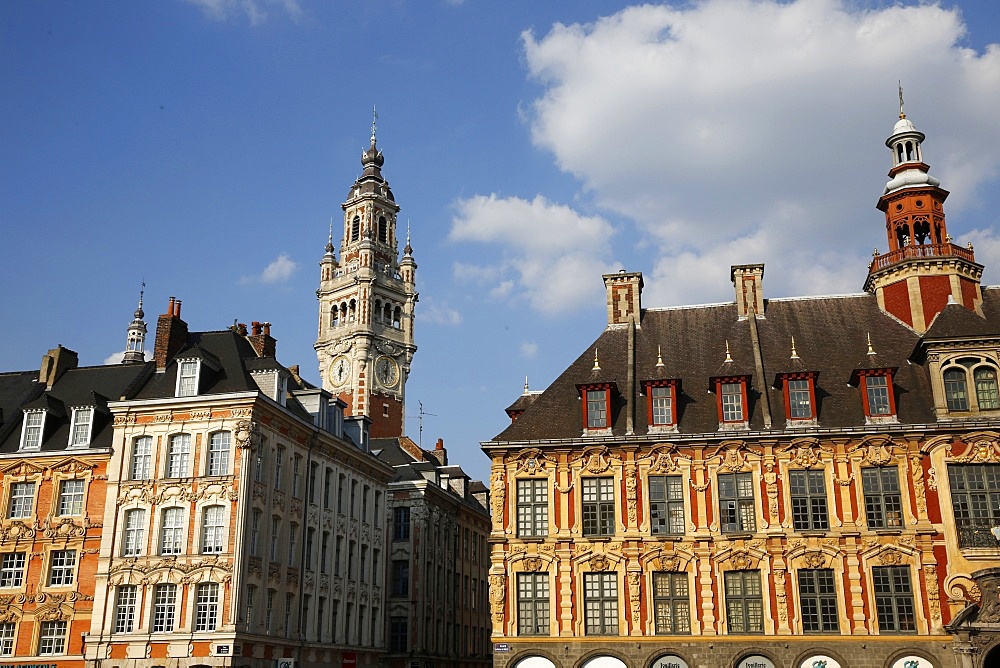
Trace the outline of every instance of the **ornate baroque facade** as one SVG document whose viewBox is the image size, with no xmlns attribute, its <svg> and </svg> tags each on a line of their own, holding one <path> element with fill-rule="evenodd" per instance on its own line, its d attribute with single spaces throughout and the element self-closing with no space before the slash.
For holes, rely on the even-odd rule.
<svg viewBox="0 0 1000 668">
<path fill-rule="evenodd" d="M 735 298 L 730 304 L 643 310 L 641 274 L 606 274 L 608 328 L 546 391 L 524 395 L 508 409 L 513 424 L 482 447 L 492 460 L 490 601 L 496 664 L 499 668 L 693 668 L 698 665 L 751 668 L 972 668 L 1000 662 L 1000 602 L 997 598 L 1000 520 L 1000 288 L 981 289 L 972 249 L 955 246 L 946 231 L 942 204 L 946 195 L 921 159 L 922 136 L 902 114 L 888 141 L 894 164 L 878 208 L 885 212 L 890 251 L 873 259 L 863 295 L 766 300 L 763 291 L 763 264 L 732 267 Z"/>
</svg>

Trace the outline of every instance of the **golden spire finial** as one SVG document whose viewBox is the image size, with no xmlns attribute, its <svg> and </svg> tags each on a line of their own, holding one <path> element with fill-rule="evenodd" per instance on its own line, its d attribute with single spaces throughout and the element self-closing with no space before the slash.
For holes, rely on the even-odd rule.
<svg viewBox="0 0 1000 668">
<path fill-rule="evenodd" d="M 656 367 L 660 368 L 664 367 L 664 364 L 662 358 L 660 345 L 658 345 L 657 352 L 657 360 Z"/>
<path fill-rule="evenodd" d="M 901 85 L 901 81 L 898 81 L 899 108 L 899 119 L 905 119 L 906 115 L 904 111 L 904 107 L 903 90 Z"/>
<path fill-rule="evenodd" d="M 867 348 L 868 346 L 867 354 L 870 355 L 875 355 L 876 353 L 873 348 L 870 333 L 870 331 L 867 335 Z"/>
<path fill-rule="evenodd" d="M 525 378 L 523 395 L 527 395 L 530 393 L 529 388 L 528 376 L 526 374 Z"/>
<path fill-rule="evenodd" d="M 594 365 L 592 369 L 592 371 L 600 371 L 601 369 L 600 365 L 599 364 L 598 354 L 598 350 L 595 346 L 594 361 Z"/>
<path fill-rule="evenodd" d="M 799 357 L 797 353 L 796 348 L 794 336 L 792 336 L 791 339 L 791 359 L 799 359 Z"/>
<path fill-rule="evenodd" d="M 726 352 L 726 357 L 724 361 L 724 363 L 729 363 L 733 362 L 733 360 L 731 356 L 730 351 L 729 341 L 727 339 L 726 342 L 725 348 Z"/>
</svg>

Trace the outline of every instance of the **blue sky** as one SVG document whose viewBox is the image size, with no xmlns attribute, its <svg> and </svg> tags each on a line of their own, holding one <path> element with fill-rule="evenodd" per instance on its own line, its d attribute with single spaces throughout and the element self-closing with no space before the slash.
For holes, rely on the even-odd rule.
<svg viewBox="0 0 1000 668">
<path fill-rule="evenodd" d="M 418 439 L 417 401 L 424 402 L 424 446 L 442 436 L 453 460 L 476 477 L 487 477 L 488 462 L 477 448 L 508 422 L 502 409 L 518 396 L 527 375 L 533 390 L 544 387 L 599 334 L 606 320 L 601 273 L 622 268 L 645 273 L 644 307 L 732 300 L 729 265 L 764 261 L 767 297 L 859 292 L 873 248 L 886 252 L 883 217 L 874 207 L 891 161 L 883 142 L 897 119 L 897 80 L 903 82 L 908 116 L 927 136 L 923 155 L 948 191 L 948 229 L 958 243 L 973 242 L 988 284 L 1000 283 L 998 167 L 1000 163 L 1000 16 L 990 0 L 939 4 L 817 0 L 775 3 L 732 0 L 634 6 L 618 1 L 578 0 L 560 2 L 227 0 L 80 3 L 10 0 L 0 4 L 0 182 L 0 216 L 5 232 L 0 299 L 5 316 L 0 370 L 31 370 L 58 343 L 79 351 L 82 364 L 100 364 L 122 348 L 141 280 L 146 280 L 146 314 L 152 330 L 170 295 L 183 299 L 183 317 L 194 330 L 212 330 L 251 320 L 272 321 L 280 360 L 319 382 L 315 353 L 317 273 L 331 215 L 341 225 L 341 207 L 369 138 L 372 105 L 377 105 L 384 172 L 411 227 L 419 293 L 416 353 L 407 392 L 408 432 Z"/>
</svg>

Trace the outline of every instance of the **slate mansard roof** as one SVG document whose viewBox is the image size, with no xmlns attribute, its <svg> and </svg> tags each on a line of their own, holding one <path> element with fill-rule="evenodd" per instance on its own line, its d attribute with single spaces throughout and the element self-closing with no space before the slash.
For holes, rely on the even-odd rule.
<svg viewBox="0 0 1000 668">
<path fill-rule="evenodd" d="M 826 430 L 865 429 L 866 419 L 856 371 L 866 369 L 892 369 L 898 422 L 903 425 L 936 423 L 930 379 L 923 353 L 923 344 L 934 340 L 962 338 L 1000 338 L 1000 288 L 983 288 L 983 319 L 960 305 L 947 305 L 923 337 L 881 310 L 872 294 L 765 300 L 764 317 L 755 318 L 764 377 L 758 374 L 749 320 L 738 318 L 736 303 L 642 310 L 635 334 L 635 369 L 630 387 L 628 364 L 629 327 L 609 326 L 545 391 L 524 406 L 523 414 L 485 446 L 516 442 L 581 440 L 583 430 L 580 385 L 613 383 L 610 436 L 603 434 L 594 440 L 650 436 L 643 381 L 675 379 L 678 383 L 677 434 L 655 434 L 658 440 L 695 436 L 739 438 L 748 432 L 807 433 Z M 779 375 L 797 372 L 815 372 L 817 426 L 786 428 L 785 403 Z M 713 377 L 749 376 L 747 399 L 748 429 L 721 431 L 716 396 L 711 387 Z M 771 427 L 765 426 L 764 400 L 769 401 Z M 631 435 L 627 427 L 629 414 L 634 422 Z M 792 359 L 792 337 L 799 359 Z M 732 362 L 725 362 L 727 342 Z M 868 336 L 875 355 L 868 355 Z M 595 351 L 600 369 L 595 371 Z"/>
</svg>

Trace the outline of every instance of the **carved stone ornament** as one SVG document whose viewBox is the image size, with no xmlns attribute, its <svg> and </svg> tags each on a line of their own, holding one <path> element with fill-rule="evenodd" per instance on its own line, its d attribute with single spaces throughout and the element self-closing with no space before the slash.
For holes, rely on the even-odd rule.
<svg viewBox="0 0 1000 668">
<path fill-rule="evenodd" d="M 590 567 L 592 571 L 607 571 L 610 566 L 610 561 L 603 555 L 599 554 L 593 556 L 590 560 Z"/>
<path fill-rule="evenodd" d="M 625 474 L 627 514 L 630 526 L 635 526 L 637 519 L 637 469 L 634 463 L 629 462 L 626 466 Z"/>
<path fill-rule="evenodd" d="M 790 464 L 797 467 L 806 468 L 811 468 L 820 462 L 820 454 L 817 448 L 811 445 L 800 445 L 789 450 L 792 456 Z"/>
<path fill-rule="evenodd" d="M 232 408 L 230 411 L 231 416 L 234 418 L 251 418 L 253 414 L 253 410 L 252 407 L 240 407 L 238 408 Z"/>
<path fill-rule="evenodd" d="M 36 533 L 35 529 L 21 521 L 15 520 L 0 524 L 0 542 L 3 542 L 34 539 Z"/>
<path fill-rule="evenodd" d="M 0 470 L 7 477 L 28 477 L 42 474 L 45 469 L 25 460 L 19 460 Z"/>
<path fill-rule="evenodd" d="M 211 418 L 211 409 L 206 409 L 208 410 L 192 411 L 189 414 L 189 420 L 207 420 Z"/>
<path fill-rule="evenodd" d="M 902 556 L 899 551 L 892 549 L 885 549 L 877 556 L 880 563 L 886 566 L 892 566 L 899 565 L 902 561 Z"/>
<path fill-rule="evenodd" d="M 502 630 L 502 626 L 504 614 L 505 592 L 506 579 L 504 575 L 494 574 L 489 576 L 489 595 L 491 612 L 494 628 Z"/>
<path fill-rule="evenodd" d="M 742 453 L 738 447 L 734 446 L 728 448 L 724 453 L 720 455 L 722 459 L 720 466 L 721 469 L 731 472 L 738 472 L 743 470 L 747 465 L 746 456 Z"/>
<path fill-rule="evenodd" d="M 590 473 L 595 474 L 599 474 L 607 471 L 610 467 L 610 455 L 606 447 L 601 447 L 586 451 L 581 458 L 583 461 L 583 468 Z"/>
<path fill-rule="evenodd" d="M 540 450 L 532 448 L 520 451 L 516 458 L 516 472 L 531 475 L 538 473 L 545 472 L 551 462 Z"/>
<path fill-rule="evenodd" d="M 735 551 L 730 557 L 730 563 L 738 570 L 748 570 L 754 565 L 755 559 L 748 553 L 744 551 Z"/>
<path fill-rule="evenodd" d="M 1000 442 L 983 439 L 972 443 L 964 455 L 953 458 L 956 463 L 1000 463 Z"/>
<path fill-rule="evenodd" d="M 773 579 L 773 585 L 776 595 L 779 620 L 783 626 L 787 624 L 788 611 L 787 610 L 787 595 L 785 585 L 785 578 L 786 572 L 780 569 L 773 571 L 772 575 Z"/>
<path fill-rule="evenodd" d="M 42 526 L 44 536 L 51 539 L 60 539 L 86 536 L 87 531 L 86 527 L 76 523 L 71 518 L 65 517 L 51 520 L 47 518 Z"/>
<path fill-rule="evenodd" d="M 494 530 L 503 530 L 506 487 L 506 477 L 502 468 L 496 468 L 491 476 L 491 499 L 490 497 L 492 526 Z"/>
<path fill-rule="evenodd" d="M 234 437 L 237 447 L 243 449 L 247 449 L 251 447 L 253 443 L 253 438 L 257 431 L 257 423 L 251 420 L 241 420 L 237 422 Z"/>
<path fill-rule="evenodd" d="M 819 551 L 815 551 L 813 552 L 809 552 L 804 555 L 803 560 L 804 564 L 810 569 L 821 569 L 826 567 L 827 559 L 823 553 Z"/>
<path fill-rule="evenodd" d="M 171 412 L 166 412 L 164 413 L 157 413 L 154 417 L 154 421 L 157 423 L 169 423 L 172 419 L 173 416 Z"/>
<path fill-rule="evenodd" d="M 673 473 L 680 469 L 671 451 L 669 450 L 661 450 L 655 454 L 653 462 L 650 468 L 650 473 L 661 474 Z"/>
<path fill-rule="evenodd" d="M 664 571 L 678 571 L 681 563 L 681 558 L 673 553 L 669 555 L 665 554 L 659 557 L 656 561 L 657 570 Z"/>
<path fill-rule="evenodd" d="M 52 472 L 76 475 L 84 474 L 91 471 L 96 468 L 96 465 L 91 464 L 76 458 L 69 458 L 59 462 L 51 467 Z"/>
<path fill-rule="evenodd" d="M 120 426 L 126 426 L 135 425 L 137 421 L 137 415 L 130 413 L 128 414 L 120 414 L 115 416 L 113 420 L 113 426 L 117 427 Z"/>
<path fill-rule="evenodd" d="M 892 443 L 888 441 L 877 443 L 872 443 L 865 446 L 861 446 L 862 453 L 861 464 L 873 466 L 885 466 L 893 462 L 894 458 L 892 451 Z"/>
<path fill-rule="evenodd" d="M 541 558 L 535 557 L 528 557 L 523 560 L 525 570 L 532 572 L 538 572 L 542 570 L 543 562 Z"/>
</svg>

